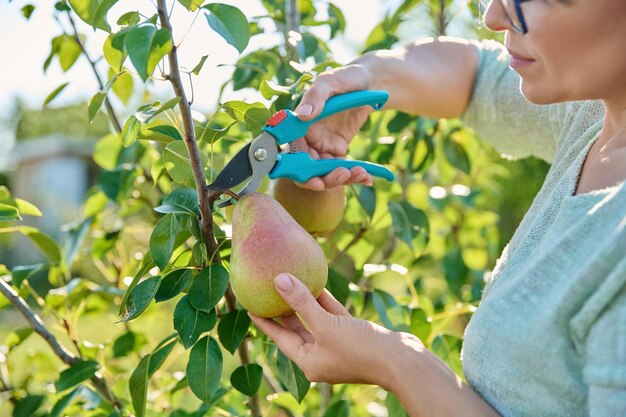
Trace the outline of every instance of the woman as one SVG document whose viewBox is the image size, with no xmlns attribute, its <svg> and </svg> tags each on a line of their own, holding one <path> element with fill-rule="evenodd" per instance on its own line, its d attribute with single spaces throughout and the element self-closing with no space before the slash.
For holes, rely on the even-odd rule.
<svg viewBox="0 0 626 417">
<path fill-rule="evenodd" d="M 279 292 L 307 324 L 307 331 L 295 314 L 277 322 L 252 316 L 256 325 L 274 340 L 282 351 L 299 365 L 312 381 L 378 384 L 397 396 L 411 416 L 626 416 L 626 185 L 626 3 L 622 0 L 499 0 L 490 2 L 484 18 L 489 29 L 506 32 L 506 47 L 494 42 L 473 43 L 448 38 L 420 42 L 399 50 L 369 53 L 345 67 L 320 75 L 305 95 L 297 111 L 303 120 L 314 118 L 331 95 L 359 89 L 387 89 L 390 93 L 389 108 L 434 117 L 459 117 L 503 153 L 515 156 L 535 155 L 553 163 L 540 192 L 495 267 L 480 304 L 466 330 L 462 357 L 467 386 L 413 335 L 388 331 L 372 323 L 354 318 L 326 291 L 316 301 L 295 277 L 281 274 L 274 281 Z M 320 157 L 345 155 L 349 143 L 371 110 L 362 108 L 314 124 L 303 144 Z M 311 179 L 307 186 L 320 189 L 346 183 L 371 183 L 370 176 L 356 168 L 350 172 L 338 169 L 324 178 Z"/>
</svg>

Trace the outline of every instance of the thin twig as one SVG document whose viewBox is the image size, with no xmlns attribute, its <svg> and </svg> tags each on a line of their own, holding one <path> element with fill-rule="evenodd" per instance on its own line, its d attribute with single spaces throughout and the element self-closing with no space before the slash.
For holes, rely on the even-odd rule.
<svg viewBox="0 0 626 417">
<path fill-rule="evenodd" d="M 77 363 L 81 360 L 73 354 L 59 343 L 55 336 L 50 333 L 41 319 L 8 283 L 4 279 L 0 278 L 0 291 L 28 322 L 35 332 L 43 338 L 51 348 L 56 355 L 65 363 L 70 366 Z M 121 402 L 110 390 L 106 381 L 96 373 L 91 379 L 93 386 L 102 394 L 104 398 L 118 410 L 122 410 L 123 406 Z"/>
<path fill-rule="evenodd" d="M 211 259 L 216 263 L 221 262 L 217 248 L 217 242 L 213 233 L 213 223 L 211 209 L 208 199 L 208 189 L 204 175 L 203 168 L 200 156 L 200 151 L 195 136 L 193 119 L 191 115 L 191 108 L 183 86 L 179 68 L 177 52 L 177 48 L 174 44 L 168 54 L 170 73 L 167 77 L 171 83 L 176 95 L 181 98 L 179 105 L 185 135 L 184 140 L 188 151 L 190 162 L 199 199 L 200 218 L 200 226 L 204 243 L 207 247 L 207 251 Z M 167 11 L 165 0 L 158 0 L 158 12 L 160 21 L 162 27 L 170 31 L 173 37 L 172 29 Z"/>
<path fill-rule="evenodd" d="M 260 409 L 259 398 L 257 393 L 250 398 L 249 407 L 254 417 L 261 417 L 262 415 Z M 227 308 L 229 312 L 236 310 L 236 299 L 234 294 L 229 284 L 225 296 Z M 247 347 L 245 341 L 239 346 L 238 351 L 241 363 L 245 365 L 250 363 Z"/>
<path fill-rule="evenodd" d="M 368 230 L 368 227 L 362 225 L 359 230 L 355 233 L 351 241 L 338 253 L 334 256 L 332 261 L 330 263 L 331 265 L 347 252 L 350 248 L 360 241 Z"/>
<path fill-rule="evenodd" d="M 104 84 L 96 67 L 95 61 L 89 56 L 85 47 L 83 43 L 78 34 L 78 32 L 70 11 L 67 12 L 69 20 L 72 27 L 73 33 L 72 35 L 74 39 L 80 47 L 83 54 L 90 64 L 101 91 L 104 91 L 105 84 Z M 113 126 L 117 133 L 122 133 L 122 127 L 110 101 L 107 94 L 104 100 L 106 109 Z"/>
</svg>

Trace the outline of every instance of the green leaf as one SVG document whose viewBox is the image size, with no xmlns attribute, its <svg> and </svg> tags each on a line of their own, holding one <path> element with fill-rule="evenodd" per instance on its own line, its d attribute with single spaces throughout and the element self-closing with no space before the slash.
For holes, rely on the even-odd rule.
<svg viewBox="0 0 626 417">
<path fill-rule="evenodd" d="M 13 331 L 6 337 L 5 341 L 5 345 L 9 352 L 26 340 L 33 332 L 33 328 L 29 327 L 23 327 Z"/>
<path fill-rule="evenodd" d="M 62 84 L 51 92 L 45 99 L 43 103 L 43 107 L 45 107 L 59 94 L 69 85 L 69 82 L 67 82 Z"/>
<path fill-rule="evenodd" d="M 327 410 L 324 414 L 324 417 L 349 417 L 350 405 L 348 401 L 344 400 L 340 400 L 332 404 Z"/>
<path fill-rule="evenodd" d="M 96 372 L 100 367 L 99 363 L 92 360 L 81 361 L 62 371 L 58 380 L 55 384 L 58 393 L 72 387 L 94 376 Z"/>
<path fill-rule="evenodd" d="M 176 269 L 163 276 L 158 290 L 155 296 L 155 302 L 162 302 L 175 297 L 188 287 L 191 280 L 191 269 Z"/>
<path fill-rule="evenodd" d="M 130 331 L 125 333 L 116 339 L 113 345 L 113 357 L 118 358 L 126 356 L 130 353 L 139 351 L 141 348 L 147 344 L 147 340 L 146 336 L 140 333 L 130 332 Z"/>
<path fill-rule="evenodd" d="M 409 417 L 409 416 L 404 409 L 400 401 L 391 393 L 387 393 L 387 396 L 385 400 L 385 404 L 387 408 L 388 414 L 389 417 Z"/>
<path fill-rule="evenodd" d="M 178 2 L 188 9 L 190 11 L 194 11 L 201 7 L 204 2 L 204 0 L 178 0 Z"/>
<path fill-rule="evenodd" d="M 211 336 L 205 336 L 196 343 L 192 349 L 189 358 L 186 371 L 189 386 L 193 393 L 201 400 L 209 403 L 219 389 L 223 363 L 222 355 L 218 343 Z"/>
<path fill-rule="evenodd" d="M 167 343 L 172 337 L 168 337 L 150 354 L 143 357 L 129 379 L 129 387 L 132 401 L 136 417 L 145 417 L 149 378 L 160 368 L 176 344 L 174 341 Z"/>
<path fill-rule="evenodd" d="M 390 213 L 392 217 L 392 221 L 393 229 L 395 236 L 406 243 L 412 250 L 413 248 L 412 236 L 409 222 L 407 216 L 402 207 L 398 202 L 392 201 L 388 203 L 388 208 Z"/>
<path fill-rule="evenodd" d="M 144 81 L 152 74 L 157 64 L 172 48 L 172 40 L 170 31 L 162 28 L 157 30 L 154 26 L 148 25 L 133 27 L 126 36 L 125 45 L 129 57 L 134 66 L 137 70 Z"/>
<path fill-rule="evenodd" d="M 326 285 L 326 287 L 331 293 L 341 304 L 345 304 L 349 296 L 350 292 L 349 286 L 350 282 L 347 278 L 343 276 L 334 269 L 330 268 L 328 272 L 328 279 Z"/>
<path fill-rule="evenodd" d="M 136 115 L 144 123 L 148 123 L 155 117 L 159 114 L 168 110 L 172 109 L 177 106 L 181 99 L 181 97 L 176 97 L 169 100 L 161 105 L 159 101 L 146 105 L 140 106 Z"/>
<path fill-rule="evenodd" d="M 223 109 L 234 119 L 240 122 L 246 123 L 247 127 L 251 131 L 253 135 L 258 135 L 261 131 L 270 115 L 269 110 L 261 103 L 254 103 L 250 104 L 242 101 L 235 101 L 237 100 L 227 102 L 222 105 Z"/>
<path fill-rule="evenodd" d="M 241 53 L 247 47 L 250 37 L 250 28 L 247 20 L 244 14 L 236 7 L 220 3 L 212 3 L 202 7 L 210 12 L 206 16 L 210 27 L 224 38 L 229 44 L 233 46 Z"/>
<path fill-rule="evenodd" d="M 101 172 L 98 182 L 99 187 L 106 196 L 113 201 L 117 201 L 118 197 L 126 195 L 133 184 L 136 174 L 135 170 L 129 167 L 131 165 L 124 165 L 111 171 L 105 171 Z"/>
<path fill-rule="evenodd" d="M 191 185 L 195 183 L 192 170 L 191 171 L 190 163 L 186 146 L 182 141 L 177 141 L 168 144 L 163 153 L 163 157 L 166 169 L 171 178 L 176 182 L 183 184 Z"/>
<path fill-rule="evenodd" d="M 374 187 L 360 186 L 359 185 L 357 197 L 360 204 L 362 206 L 369 217 L 372 218 L 374 214 L 376 207 L 376 195 Z"/>
<path fill-rule="evenodd" d="M 173 336 L 168 336 L 165 340 L 161 342 L 151 355 L 148 371 L 148 375 L 151 376 L 161 367 L 178 342 L 172 339 Z"/>
<path fill-rule="evenodd" d="M 23 281 L 29 278 L 36 273 L 46 268 L 48 264 L 42 263 L 30 265 L 23 265 L 14 267 L 11 272 L 13 284 L 16 288 L 20 287 Z"/>
<path fill-rule="evenodd" d="M 174 327 L 178 333 L 185 349 L 192 347 L 203 333 L 210 331 L 215 326 L 217 319 L 217 315 L 214 309 L 209 313 L 198 310 L 189 303 L 188 296 L 183 296 L 176 306 L 173 317 Z"/>
<path fill-rule="evenodd" d="M 419 339 L 424 341 L 428 340 L 432 329 L 432 322 L 424 310 L 419 308 L 411 309 L 411 333 L 418 337 Z"/>
<path fill-rule="evenodd" d="M 79 397 L 84 387 L 80 386 L 70 392 L 57 401 L 53 407 L 50 413 L 50 417 L 61 417 L 61 413 L 78 397 Z"/>
<path fill-rule="evenodd" d="M 108 11 L 118 0 L 67 0 L 77 15 L 84 21 L 96 29 L 98 28 L 108 32 L 110 31 L 110 27 L 106 19 Z"/>
<path fill-rule="evenodd" d="M 83 243 L 85 236 L 89 230 L 93 221 L 93 218 L 88 218 L 76 224 L 69 230 L 68 237 L 64 243 L 63 254 L 64 265 L 72 266 L 75 258 L 79 250 Z"/>
<path fill-rule="evenodd" d="M 197 124 L 194 129 L 197 140 L 203 142 L 212 144 L 216 141 L 223 137 L 227 134 L 229 130 L 236 122 L 234 122 L 229 125 L 225 127 L 220 129 L 211 127 L 208 123 L 204 124 Z"/>
<path fill-rule="evenodd" d="M 199 74 L 205 62 L 208 57 L 208 55 L 204 55 L 196 66 L 195 66 L 191 72 L 196 75 L 200 75 Z"/>
<path fill-rule="evenodd" d="M 123 103 L 128 104 L 129 101 L 133 93 L 133 89 L 134 83 L 132 75 L 125 71 L 117 74 L 117 78 L 112 85 L 112 89 L 115 94 Z"/>
<path fill-rule="evenodd" d="M 246 310 L 233 310 L 222 317 L 218 326 L 218 334 L 222 346 L 232 354 L 237 350 L 247 335 L 251 320 Z"/>
<path fill-rule="evenodd" d="M 93 96 L 91 98 L 88 104 L 88 117 L 90 124 L 97 114 L 103 103 L 106 97 L 106 93 L 99 91 Z"/>
<path fill-rule="evenodd" d="M 126 29 L 119 32 L 110 34 L 103 43 L 103 54 L 105 59 L 114 71 L 118 72 L 122 70 L 123 64 L 128 54 L 124 46 L 128 29 Z"/>
<path fill-rule="evenodd" d="M 263 371 L 262 367 L 255 363 L 240 366 L 233 371 L 230 378 L 231 386 L 246 395 L 251 396 L 255 395 L 259 388 L 263 377 Z"/>
<path fill-rule="evenodd" d="M 345 30 L 346 23 L 345 18 L 342 11 L 338 7 L 331 3 L 329 3 L 328 8 L 329 21 L 329 25 L 331 29 L 330 38 L 334 38 L 337 34 Z"/>
<path fill-rule="evenodd" d="M 16 402 L 13 406 L 13 412 L 12 417 L 32 417 L 36 415 L 36 413 L 44 402 L 45 397 L 41 395 L 28 395 L 24 397 L 16 401 Z"/>
<path fill-rule="evenodd" d="M 136 417 L 145 417 L 149 377 L 150 353 L 141 359 L 138 365 L 131 375 L 129 381 L 129 385 L 132 402 Z"/>
<path fill-rule="evenodd" d="M 399 306 L 398 304 L 391 295 L 381 290 L 374 290 L 372 296 L 372 301 L 381 321 L 385 327 L 391 330 L 399 330 L 395 324 L 392 321 L 388 313 Z"/>
<path fill-rule="evenodd" d="M 42 214 L 40 210 L 33 204 L 27 201 L 17 198 L 8 200 L 8 203 L 16 207 L 19 211 L 21 215 L 27 215 L 40 217 Z"/>
<path fill-rule="evenodd" d="M 222 298 L 228 286 L 228 273 L 222 265 L 218 264 L 212 264 L 206 267 L 194 277 L 188 293 L 189 301 L 194 307 L 202 311 L 209 312 L 213 309 Z"/>
<path fill-rule="evenodd" d="M 135 11 L 131 11 L 125 13 L 117 19 L 117 24 L 121 26 L 133 25 L 137 25 L 138 24 L 140 20 L 140 16 L 139 12 Z"/>
<path fill-rule="evenodd" d="M 124 125 L 121 135 L 122 135 L 122 143 L 124 147 L 128 147 L 133 144 L 136 140 L 139 133 L 141 127 L 141 123 L 135 115 L 131 115 L 128 119 Z"/>
<path fill-rule="evenodd" d="M 269 80 L 263 80 L 260 85 L 259 89 L 264 98 L 269 100 L 276 95 L 280 96 L 281 95 L 288 95 L 292 93 L 289 87 L 281 86 Z"/>
<path fill-rule="evenodd" d="M 196 189 L 186 187 L 182 187 L 177 189 L 163 199 L 163 204 L 155 208 L 154 210 L 161 213 L 179 213 L 188 214 L 196 216 L 199 216 L 198 195 Z"/>
<path fill-rule="evenodd" d="M 57 53 L 61 67 L 63 72 L 67 72 L 74 64 L 82 52 L 80 45 L 73 37 L 67 35 L 63 35 L 61 39 Z"/>
<path fill-rule="evenodd" d="M 157 266 L 162 270 L 164 270 L 168 263 L 172 255 L 176 238 L 180 230 L 177 218 L 174 214 L 167 214 L 157 223 L 151 235 L 149 245 L 152 258 Z"/>
<path fill-rule="evenodd" d="M 9 205 L 1 203 L 0 204 L 0 221 L 7 220 L 14 220 L 18 219 L 21 220 L 20 212 L 19 211 L 16 207 Z"/>
<path fill-rule="evenodd" d="M 468 155 L 462 145 L 450 137 L 447 137 L 444 143 L 444 150 L 446 157 L 451 164 L 465 173 L 469 174 L 471 167 Z"/>
<path fill-rule="evenodd" d="M 126 305 L 124 315 L 122 321 L 129 321 L 137 317 L 145 311 L 154 297 L 158 289 L 160 282 L 160 276 L 156 276 L 147 279 L 141 282 L 131 290 L 129 295 L 126 301 Z"/>
<path fill-rule="evenodd" d="M 302 402 L 310 387 L 310 383 L 300 368 L 292 361 L 283 354 L 282 351 L 278 350 L 278 356 L 277 363 L 279 374 L 279 379 L 287 389 L 298 402 Z"/>
<path fill-rule="evenodd" d="M 31 16 L 35 9 L 35 6 L 31 4 L 26 4 L 28 5 L 23 6 L 21 10 L 24 17 L 28 20 L 29 20 Z"/>
<path fill-rule="evenodd" d="M 179 131 L 175 127 L 168 125 L 157 125 L 148 127 L 144 125 L 140 132 L 140 138 L 148 139 L 170 143 L 172 140 L 177 141 L 182 141 L 183 139 Z"/>
<path fill-rule="evenodd" d="M 126 307 L 128 299 L 132 290 L 137 286 L 141 279 L 154 265 L 152 259 L 149 255 L 144 257 L 142 261 L 142 265 L 138 271 L 133 278 L 132 282 L 128 287 L 126 292 L 122 299 L 118 313 L 118 314 L 122 315 L 126 311 Z"/>
<path fill-rule="evenodd" d="M 26 236 L 54 263 L 58 263 L 61 259 L 61 253 L 59 248 L 55 241 L 47 235 L 41 232 L 37 229 L 33 227 L 27 226 L 20 226 L 19 231 Z"/>
</svg>

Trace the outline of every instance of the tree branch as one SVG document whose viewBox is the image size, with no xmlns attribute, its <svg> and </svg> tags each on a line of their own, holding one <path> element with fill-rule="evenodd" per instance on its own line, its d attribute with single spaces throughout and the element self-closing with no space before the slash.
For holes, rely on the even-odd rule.
<svg viewBox="0 0 626 417">
<path fill-rule="evenodd" d="M 52 349 L 55 354 L 65 363 L 70 366 L 75 364 L 81 360 L 72 354 L 72 353 L 59 343 L 55 336 L 50 333 L 39 316 L 33 311 L 25 301 L 3 278 L 0 278 L 0 291 L 22 315 L 28 322 L 35 332 L 43 338 Z M 90 379 L 93 385 L 104 397 L 109 402 L 118 410 L 122 410 L 123 406 L 121 402 L 110 390 L 105 380 L 100 376 L 96 374 Z"/>
<path fill-rule="evenodd" d="M 171 83 L 177 97 L 181 97 L 179 104 L 185 137 L 184 141 L 188 151 L 191 167 L 199 198 L 200 220 L 200 226 L 204 243 L 207 247 L 207 251 L 211 263 L 221 263 L 218 249 L 217 242 L 213 233 L 213 222 L 211 209 L 209 202 L 208 189 L 200 156 L 200 151 L 195 137 L 194 124 L 191 114 L 191 107 L 185 92 L 180 73 L 177 54 L 177 48 L 174 43 L 171 50 L 168 54 L 170 73 L 167 78 Z M 169 31 L 173 35 L 165 0 L 158 0 L 158 13 L 161 26 Z"/>
<path fill-rule="evenodd" d="M 259 399 L 258 394 L 256 394 L 250 398 L 249 407 L 254 417 L 261 417 L 262 415 L 260 409 Z M 225 296 L 228 312 L 236 310 L 236 299 L 234 294 L 229 284 Z M 238 347 L 238 352 L 242 366 L 250 363 L 247 347 L 245 341 Z"/>
<path fill-rule="evenodd" d="M 72 36 L 77 43 L 80 47 L 82 52 L 88 61 L 89 62 L 99 86 L 103 92 L 105 85 L 102 80 L 96 67 L 95 61 L 89 56 L 83 43 L 78 34 L 78 32 L 70 11 L 68 11 L 67 14 L 73 31 Z M 122 127 L 110 101 L 107 94 L 105 97 L 105 106 L 107 110 L 108 115 L 117 133 L 122 133 Z"/>
</svg>

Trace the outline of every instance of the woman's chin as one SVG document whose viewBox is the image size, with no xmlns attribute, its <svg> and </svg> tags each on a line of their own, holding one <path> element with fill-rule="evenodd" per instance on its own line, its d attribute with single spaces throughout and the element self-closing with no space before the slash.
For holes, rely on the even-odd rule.
<svg viewBox="0 0 626 417">
<path fill-rule="evenodd" d="M 552 88 L 546 85 L 534 85 L 530 83 L 527 83 L 522 80 L 520 84 L 520 90 L 523 96 L 529 101 L 534 104 L 543 105 L 557 103 L 572 100 L 564 95 L 559 93 Z"/>
</svg>

